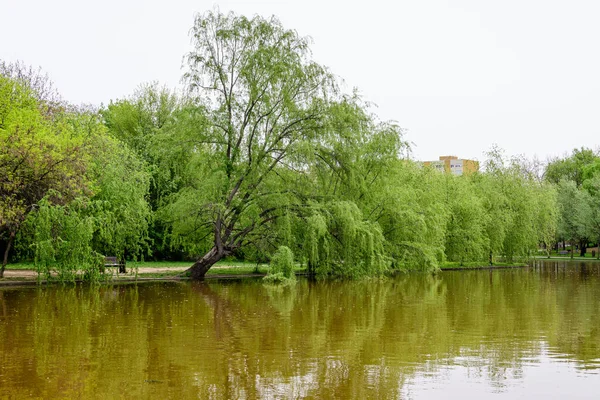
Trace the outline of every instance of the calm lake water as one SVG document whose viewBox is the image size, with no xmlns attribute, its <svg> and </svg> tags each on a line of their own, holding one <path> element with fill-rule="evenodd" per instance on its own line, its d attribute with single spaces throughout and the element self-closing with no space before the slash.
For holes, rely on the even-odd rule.
<svg viewBox="0 0 600 400">
<path fill-rule="evenodd" d="M 0 289 L 0 397 L 9 398 L 318 398 L 484 399 L 489 398 L 600 398 L 600 263 L 550 263 L 522 269 L 441 272 L 436 276 L 412 274 L 388 280 L 367 282 L 299 282 L 294 289 L 265 288 L 259 280 L 195 283 L 148 283 L 132 285 Z"/>
</svg>

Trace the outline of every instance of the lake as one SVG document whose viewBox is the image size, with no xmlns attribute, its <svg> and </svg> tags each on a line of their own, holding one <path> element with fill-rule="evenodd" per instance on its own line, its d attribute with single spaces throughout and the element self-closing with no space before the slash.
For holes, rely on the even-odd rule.
<svg viewBox="0 0 600 400">
<path fill-rule="evenodd" d="M 600 263 L 540 262 L 529 268 L 440 272 L 436 275 L 408 274 L 393 279 L 352 282 L 311 282 L 300 279 L 294 288 L 266 287 L 258 279 L 196 282 L 159 282 L 105 286 L 56 286 L 37 288 L 0 288 L 0 398 L 199 398 L 203 399 L 256 398 L 326 398 L 479 399 L 492 398 L 597 399 L 600 395 Z"/>
</svg>

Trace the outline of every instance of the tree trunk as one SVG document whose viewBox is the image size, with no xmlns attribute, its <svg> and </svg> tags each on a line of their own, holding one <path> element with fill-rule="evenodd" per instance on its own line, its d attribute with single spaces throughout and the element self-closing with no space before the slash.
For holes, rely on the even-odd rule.
<svg viewBox="0 0 600 400">
<path fill-rule="evenodd" d="M 213 247 L 210 251 L 196 261 L 189 269 L 185 271 L 193 279 L 203 279 L 208 270 L 218 261 L 228 254 L 224 251 L 219 251 L 217 247 Z"/>
<path fill-rule="evenodd" d="M 11 248 L 12 244 L 14 240 L 15 234 L 14 232 L 11 232 L 4 252 L 2 264 L 0 268 L 0 279 L 4 277 L 4 273 L 6 265 L 7 265 L 9 252 Z"/>
<path fill-rule="evenodd" d="M 587 241 L 581 241 L 580 244 L 580 257 L 585 257 L 587 248 Z"/>
<path fill-rule="evenodd" d="M 571 243 L 570 254 L 570 258 L 573 259 L 574 257 L 574 251 L 573 247 L 574 247 Z"/>
</svg>

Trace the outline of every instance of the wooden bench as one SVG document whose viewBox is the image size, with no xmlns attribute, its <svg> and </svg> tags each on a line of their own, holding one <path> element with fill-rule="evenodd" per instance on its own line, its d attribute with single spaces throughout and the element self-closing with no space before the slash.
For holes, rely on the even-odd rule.
<svg viewBox="0 0 600 400">
<path fill-rule="evenodd" d="M 104 267 L 118 267 L 120 273 L 126 273 L 126 263 L 123 259 L 122 263 L 117 257 L 113 256 L 106 256 L 104 260 Z"/>
<path fill-rule="evenodd" d="M 570 253 L 569 251 L 563 250 L 564 251 L 559 251 L 559 254 L 562 255 L 566 255 Z"/>
</svg>

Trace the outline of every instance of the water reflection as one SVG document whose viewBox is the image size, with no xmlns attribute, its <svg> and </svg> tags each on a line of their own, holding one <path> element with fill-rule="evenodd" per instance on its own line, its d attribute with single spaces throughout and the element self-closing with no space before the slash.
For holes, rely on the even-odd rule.
<svg viewBox="0 0 600 400">
<path fill-rule="evenodd" d="M 361 282 L 298 282 L 295 288 L 269 288 L 256 281 L 193 283 L 161 283 L 88 287 L 62 287 L 0 290 L 0 397 L 68 397 L 101 398 L 124 397 L 231 398 L 439 398 L 452 393 L 520 395 L 544 393 L 594 398 L 590 385 L 600 383 L 598 372 L 600 365 L 600 264 L 541 263 L 525 269 L 445 272 L 438 275 L 406 275 L 393 280 Z"/>
</svg>

